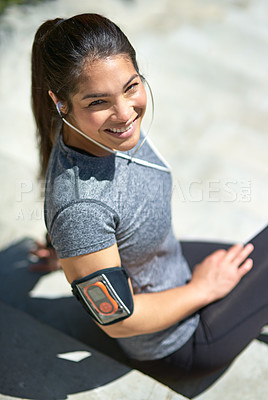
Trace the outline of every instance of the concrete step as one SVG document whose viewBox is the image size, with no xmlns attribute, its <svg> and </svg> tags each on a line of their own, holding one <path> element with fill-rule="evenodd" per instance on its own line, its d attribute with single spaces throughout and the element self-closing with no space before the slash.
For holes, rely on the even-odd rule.
<svg viewBox="0 0 268 400">
<path fill-rule="evenodd" d="M 0 252 L 0 349 L 1 353 L 0 380 L 0 399 L 16 398 L 46 400 L 73 398 L 90 399 L 166 399 L 181 399 L 185 398 L 176 393 L 164 385 L 126 365 L 126 358 L 116 342 L 103 333 L 90 318 L 73 296 L 62 271 L 46 274 L 29 271 L 30 262 L 28 256 L 33 244 L 32 239 L 25 239 L 14 243 Z"/>
<path fill-rule="evenodd" d="M 21 389 L 18 382 L 30 381 L 30 389 L 32 384 L 30 379 L 36 372 L 41 394 L 44 383 L 39 376 L 39 368 L 36 357 L 41 357 L 51 369 L 57 371 L 59 362 L 57 354 L 79 351 L 89 351 L 92 355 L 101 353 L 98 362 L 106 370 L 107 365 L 114 373 L 109 380 L 104 380 L 101 385 L 101 398 L 105 399 L 103 389 L 107 390 L 108 396 L 121 390 L 122 385 L 129 387 L 136 386 L 131 391 L 137 400 L 158 397 L 148 397 L 147 384 L 151 389 L 155 384 L 164 400 L 165 392 L 176 399 L 175 394 L 164 386 L 127 366 L 127 360 L 116 342 L 108 337 L 89 319 L 87 314 L 71 294 L 62 270 L 47 274 L 34 273 L 29 271 L 28 253 L 33 243 L 31 239 L 24 239 L 9 246 L 0 253 L 0 300 L 7 305 L 0 308 L 1 338 L 0 342 L 2 358 L 0 370 L 0 392 L 5 396 L 0 399 L 8 399 L 6 388 L 12 388 L 9 394 L 14 396 L 13 387 L 17 389 L 17 397 L 25 396 L 23 382 Z M 255 340 L 235 361 L 231 367 L 220 377 L 211 377 L 206 380 L 186 382 L 178 382 L 178 388 L 172 388 L 179 393 L 183 393 L 191 399 L 193 393 L 199 393 L 195 400 L 225 400 L 227 395 L 234 400 L 241 400 L 241 392 L 244 400 L 266 400 L 268 396 L 268 385 L 265 384 L 268 371 L 268 345 Z M 87 385 L 81 384 L 81 390 L 69 392 L 67 396 L 78 396 L 85 399 L 98 398 L 99 389 L 94 386 L 93 392 L 87 381 Z M 53 344 L 52 337 L 54 341 L 61 341 L 67 337 L 64 341 L 80 344 L 76 346 L 66 346 L 62 351 L 60 346 Z M 86 375 L 95 374 L 95 366 L 89 365 L 81 359 L 79 365 L 86 368 Z M 47 333 L 48 337 L 44 339 L 42 335 L 34 332 L 42 327 Z M 61 376 L 66 374 L 68 383 L 69 372 L 63 369 Z M 74 388 L 78 378 L 74 375 L 74 384 Z M 125 398 L 116 394 L 115 399 Z M 45 397 L 24 397 L 29 398 L 41 399 Z M 143 385 L 147 386 L 144 390 L 139 388 Z M 267 340 L 267 336 L 263 335 L 263 341 Z M 17 368 L 14 360 L 19 360 Z M 45 350 L 45 355 L 38 356 Z M 25 357 L 23 351 L 30 355 Z M 47 389 L 44 385 L 44 396 Z M 57 352 L 52 350 L 56 346 Z M 47 395 L 47 399 L 54 398 Z M 75 362 L 68 361 L 71 365 Z M 62 386 L 61 380 L 58 385 Z M 149 379 L 148 384 L 145 378 Z"/>
<path fill-rule="evenodd" d="M 1 355 L 0 376 L 0 399 L 33 399 L 43 400 L 76 399 L 108 400 L 115 399 L 148 399 L 161 400 L 166 399 L 179 400 L 186 399 L 168 388 L 136 370 L 132 370 L 116 361 L 47 325 L 38 321 L 25 313 L 0 302 L 0 323 L 1 327 L 0 336 Z"/>
</svg>

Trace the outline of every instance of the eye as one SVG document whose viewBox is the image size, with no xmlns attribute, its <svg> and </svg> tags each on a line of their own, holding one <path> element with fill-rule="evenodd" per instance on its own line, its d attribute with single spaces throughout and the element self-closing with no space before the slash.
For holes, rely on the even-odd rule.
<svg viewBox="0 0 268 400">
<path fill-rule="evenodd" d="M 139 84 L 140 83 L 136 82 L 132 84 L 127 87 L 125 91 L 126 92 L 133 90 L 137 89 L 136 88 Z"/>
<path fill-rule="evenodd" d="M 88 105 L 88 107 L 101 105 L 105 103 L 107 103 L 103 100 L 99 99 L 99 100 L 94 101 Z"/>
</svg>

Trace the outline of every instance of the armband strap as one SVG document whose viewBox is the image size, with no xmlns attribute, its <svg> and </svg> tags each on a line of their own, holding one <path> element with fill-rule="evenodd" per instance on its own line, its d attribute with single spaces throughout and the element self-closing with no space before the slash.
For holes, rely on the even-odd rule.
<svg viewBox="0 0 268 400">
<path fill-rule="evenodd" d="M 83 278 L 73 281 L 71 285 L 73 294 L 81 303 L 86 310 L 99 324 L 108 325 L 115 323 L 128 317 L 133 313 L 133 297 L 129 286 L 127 273 L 122 267 L 113 267 L 100 270 Z"/>
</svg>

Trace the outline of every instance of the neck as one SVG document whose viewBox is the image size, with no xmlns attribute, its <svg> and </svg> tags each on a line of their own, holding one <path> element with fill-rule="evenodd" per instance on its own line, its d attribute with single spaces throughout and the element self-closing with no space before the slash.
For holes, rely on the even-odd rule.
<svg viewBox="0 0 268 400">
<path fill-rule="evenodd" d="M 64 143 L 68 146 L 82 150 L 87 152 L 88 153 L 98 157 L 105 157 L 110 155 L 113 153 L 112 149 L 109 151 L 92 142 L 88 139 L 83 136 L 78 132 L 74 129 L 66 124 L 64 120 L 63 123 L 63 128 L 62 130 Z"/>
</svg>

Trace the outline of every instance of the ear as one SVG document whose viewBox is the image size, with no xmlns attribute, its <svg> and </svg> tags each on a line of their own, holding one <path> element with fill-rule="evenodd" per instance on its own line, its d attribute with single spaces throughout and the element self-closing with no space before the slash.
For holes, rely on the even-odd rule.
<svg viewBox="0 0 268 400">
<path fill-rule="evenodd" d="M 50 90 L 49 89 L 48 93 L 51 98 L 53 101 L 56 107 L 58 103 L 62 104 L 60 106 L 60 111 L 65 114 L 69 113 L 68 112 L 68 108 L 66 104 L 67 103 L 62 103 L 54 93 Z"/>
</svg>

